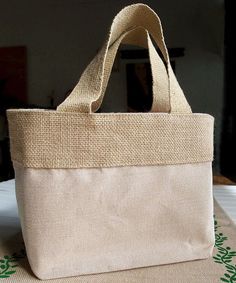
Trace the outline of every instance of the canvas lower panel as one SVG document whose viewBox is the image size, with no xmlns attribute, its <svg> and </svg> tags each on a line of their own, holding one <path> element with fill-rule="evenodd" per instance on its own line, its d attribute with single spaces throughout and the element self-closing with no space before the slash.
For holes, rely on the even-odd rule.
<svg viewBox="0 0 236 283">
<path fill-rule="evenodd" d="M 18 163 L 14 164 L 16 175 L 16 190 L 24 239 L 30 264 L 33 271 L 39 278 L 46 279 L 85 274 L 104 272 L 206 258 L 211 255 L 214 243 L 213 212 L 211 162 L 180 165 L 97 168 L 75 169 L 31 169 L 21 167 Z"/>
</svg>

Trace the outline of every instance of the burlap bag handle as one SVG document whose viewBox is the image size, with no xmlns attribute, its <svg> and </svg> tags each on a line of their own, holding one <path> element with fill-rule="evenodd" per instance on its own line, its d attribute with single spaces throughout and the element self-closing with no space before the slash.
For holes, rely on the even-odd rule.
<svg viewBox="0 0 236 283">
<path fill-rule="evenodd" d="M 168 82 L 168 91 L 162 92 L 163 100 L 165 105 L 163 108 L 158 102 L 158 95 L 153 95 L 153 105 L 151 111 L 155 112 L 165 110 L 162 112 L 181 113 L 191 113 L 191 109 L 187 102 L 183 93 L 176 79 L 171 67 L 167 49 L 165 44 L 160 20 L 156 13 L 146 5 L 142 4 L 135 4 L 126 7 L 118 13 L 118 14 L 114 19 L 107 39 L 101 50 L 88 66 L 82 75 L 79 82 L 70 95 L 62 104 L 58 106 L 57 110 L 62 111 L 89 113 L 95 111 L 100 105 L 103 88 L 104 76 L 106 64 L 106 58 L 109 53 L 110 48 L 121 36 L 125 32 L 138 26 L 141 26 L 148 30 L 154 39 L 161 51 L 167 64 Z M 154 86 L 156 83 L 160 85 L 164 83 L 160 80 L 157 82 L 154 81 Z M 152 51 L 148 54 L 155 56 L 157 53 Z M 166 93 L 169 99 L 165 99 Z M 150 37 L 148 40 L 150 45 Z"/>
<path fill-rule="evenodd" d="M 119 47 L 120 43 L 124 43 L 140 46 L 148 49 L 151 66 L 153 82 L 152 89 L 153 87 L 153 96 L 154 100 L 152 106 L 156 108 L 160 112 L 169 112 L 170 108 L 169 94 L 168 87 L 168 77 L 167 72 L 165 66 L 152 43 L 149 33 L 145 29 L 141 27 L 137 27 L 121 35 L 119 39 L 109 47 L 109 50 L 107 54 L 106 59 L 104 70 L 102 87 L 100 96 L 98 100 L 93 103 L 95 108 L 99 108 L 102 102 L 107 85 L 115 58 L 117 51 Z M 161 82 L 160 84 L 157 82 Z"/>
</svg>

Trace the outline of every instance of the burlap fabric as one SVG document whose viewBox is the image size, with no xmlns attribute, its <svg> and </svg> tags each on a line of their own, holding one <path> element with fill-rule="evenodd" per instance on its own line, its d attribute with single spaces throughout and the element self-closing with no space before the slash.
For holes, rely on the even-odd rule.
<svg viewBox="0 0 236 283">
<path fill-rule="evenodd" d="M 11 136 L 11 147 L 12 159 L 21 163 L 24 167 L 39 168 L 74 168 L 107 167 L 133 165 L 158 165 L 196 163 L 207 162 L 213 160 L 213 133 L 214 121 L 212 117 L 206 114 L 198 114 L 186 115 L 151 113 L 123 114 L 81 114 L 51 111 L 12 110 L 8 113 L 8 117 Z"/>
</svg>

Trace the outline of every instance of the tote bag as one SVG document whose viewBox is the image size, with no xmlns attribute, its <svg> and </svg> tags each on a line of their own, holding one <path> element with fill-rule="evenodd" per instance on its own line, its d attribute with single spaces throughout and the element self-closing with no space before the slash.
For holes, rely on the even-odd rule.
<svg viewBox="0 0 236 283">
<path fill-rule="evenodd" d="M 30 265 L 35 275 L 41 279 L 47 279 L 106 272 L 208 258 L 212 253 L 214 242 L 212 184 L 213 132 L 213 117 L 207 114 L 193 114 L 178 83 L 172 70 L 162 31 L 161 23 L 155 12 L 144 4 L 136 4 L 126 7 L 115 17 L 104 45 L 85 70 L 76 86 L 67 99 L 54 110 L 14 109 L 7 112 L 9 124 L 11 153 L 15 171 L 17 198 L 24 240 Z M 94 113 L 100 108 L 118 47 L 122 43 L 136 45 L 148 48 L 152 73 L 153 103 L 149 113 Z M 163 56 L 163 61 L 159 56 L 152 42 L 157 44 Z"/>
</svg>

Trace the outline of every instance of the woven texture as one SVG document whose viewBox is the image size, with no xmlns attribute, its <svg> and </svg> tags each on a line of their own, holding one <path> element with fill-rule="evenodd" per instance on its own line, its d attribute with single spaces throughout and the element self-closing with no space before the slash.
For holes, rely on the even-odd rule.
<svg viewBox="0 0 236 283">
<path fill-rule="evenodd" d="M 141 26 L 150 32 L 150 33 L 159 47 L 163 55 L 166 62 L 168 75 L 162 72 L 162 76 L 166 75 L 168 83 L 166 86 L 166 80 L 153 81 L 154 88 L 158 83 L 160 92 L 157 98 L 155 91 L 154 93 L 152 111 L 153 112 L 161 111 L 164 112 L 169 108 L 171 113 L 190 113 L 191 109 L 186 100 L 182 90 L 179 85 L 176 79 L 170 64 L 169 56 L 167 50 L 164 40 L 161 23 L 159 18 L 155 12 L 146 5 L 142 4 L 136 4 L 125 7 L 114 19 L 105 43 L 97 55 L 88 66 L 82 75 L 79 82 L 70 95 L 57 109 L 60 111 L 70 111 L 90 113 L 96 111 L 99 107 L 101 103 L 101 98 L 104 90 L 103 85 L 106 84 L 106 78 L 104 75 L 109 64 L 109 59 L 112 45 L 119 45 L 120 41 L 118 40 L 124 33 L 135 27 Z M 157 68 L 158 71 L 163 69 L 163 65 L 157 53 L 152 51 L 149 54 L 158 63 Z M 157 107 L 158 97 L 162 97 L 164 99 L 167 95 L 169 100 L 165 100 L 165 104 L 161 103 Z M 131 43 L 128 39 L 126 43 Z M 139 40 L 135 43 L 139 44 Z"/>
<path fill-rule="evenodd" d="M 213 118 L 207 114 L 173 115 L 157 113 L 105 114 L 81 114 L 51 111 L 12 110 L 8 112 L 8 117 L 11 140 L 11 151 L 12 159 L 21 163 L 24 167 L 45 168 L 72 168 L 95 167 L 104 167 L 134 165 L 150 165 L 191 163 L 212 161 L 213 155 Z"/>
</svg>

